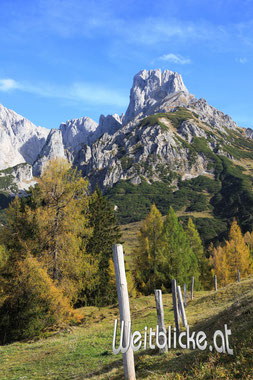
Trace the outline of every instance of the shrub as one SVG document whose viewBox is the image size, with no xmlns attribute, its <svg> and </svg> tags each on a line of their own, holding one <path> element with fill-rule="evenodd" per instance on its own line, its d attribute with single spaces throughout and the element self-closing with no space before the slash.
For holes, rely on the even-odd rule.
<svg viewBox="0 0 253 380">
<path fill-rule="evenodd" d="M 27 256 L 23 261 L 19 261 L 14 265 L 9 273 L 9 281 L 5 289 L 5 293 L 1 300 L 0 309 L 0 341 L 2 344 L 16 340 L 32 338 L 40 335 L 45 331 L 54 327 L 62 327 L 71 322 L 79 322 L 82 318 L 71 307 L 69 301 L 62 294 L 61 290 L 56 287 L 46 271 L 35 258 L 31 256 Z"/>
</svg>

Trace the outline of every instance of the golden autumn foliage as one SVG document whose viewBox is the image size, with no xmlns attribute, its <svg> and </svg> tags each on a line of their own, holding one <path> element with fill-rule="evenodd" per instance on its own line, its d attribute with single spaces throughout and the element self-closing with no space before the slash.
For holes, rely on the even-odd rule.
<svg viewBox="0 0 253 380">
<path fill-rule="evenodd" d="M 77 170 L 72 168 L 68 162 L 61 159 L 51 161 L 28 198 L 16 198 L 11 204 L 6 214 L 7 224 L 1 229 L 0 244 L 0 340 L 4 342 L 36 336 L 49 328 L 66 324 L 71 320 L 77 323 L 82 318 L 73 310 L 71 305 L 75 303 L 85 283 L 89 282 L 90 287 L 96 279 L 97 269 L 94 260 L 89 261 L 89 256 L 86 252 L 86 239 L 90 236 L 91 230 L 88 225 L 88 184 Z"/>
<path fill-rule="evenodd" d="M 232 281 L 231 282 L 230 275 L 230 270 L 228 262 L 229 257 L 227 256 L 226 247 L 227 246 L 223 247 L 219 246 L 220 247 L 214 248 L 213 247 L 212 256 L 210 256 L 210 265 L 211 265 L 213 269 L 212 270 L 213 275 L 216 274 L 220 286 L 224 286 L 229 283 L 235 281 L 235 274 L 234 272 L 234 277 Z"/>
<path fill-rule="evenodd" d="M 55 283 L 71 301 L 75 302 L 83 285 L 85 245 L 85 237 L 90 235 L 90 229 L 88 225 L 88 184 L 77 170 L 72 168 L 66 160 L 60 159 L 50 161 L 42 176 L 38 181 L 38 185 L 33 189 L 28 206 L 24 201 L 17 198 L 12 202 L 7 213 L 7 225 L 3 228 L 0 240 L 7 248 L 10 253 L 10 262 L 24 259 L 29 251 L 41 263 Z"/>
<path fill-rule="evenodd" d="M 76 169 L 71 169 L 71 165 L 65 160 L 52 160 L 39 181 L 40 195 L 44 203 L 35 210 L 40 237 L 43 242 L 42 249 L 38 257 L 46 267 L 49 274 L 63 290 L 65 295 L 74 301 L 82 285 L 83 264 L 84 247 L 82 238 L 85 233 L 85 228 L 88 235 L 88 229 L 87 225 L 88 221 L 85 210 L 88 210 L 88 199 L 87 188 L 88 184 Z"/>
<path fill-rule="evenodd" d="M 0 339 L 2 343 L 8 342 L 14 340 L 28 338 L 36 336 L 50 328 L 55 327 L 62 327 L 71 321 L 76 322 L 80 322 L 81 316 L 73 310 L 68 300 L 55 285 L 49 276 L 46 271 L 36 259 L 29 254 L 24 260 L 16 262 L 12 268 L 9 268 L 9 275 L 11 282 L 5 291 L 5 296 L 0 309 Z"/>
<path fill-rule="evenodd" d="M 251 255 L 253 258 L 253 231 L 251 232 L 246 232 L 246 234 L 244 236 L 244 240 L 248 247 Z"/>
<path fill-rule="evenodd" d="M 96 304 L 100 305 L 113 302 L 117 299 L 115 282 L 111 259 L 112 253 L 112 244 L 120 240 L 120 232 L 112 207 L 97 189 L 92 197 L 88 191 L 88 182 L 84 180 L 81 174 L 64 159 L 55 159 L 49 162 L 42 175 L 35 187 L 30 189 L 27 197 L 15 198 L 6 213 L 6 223 L 1 230 L 0 241 L 0 305 L 0 330 L 8 332 L 8 336 L 0 335 L 1 341 L 10 341 L 34 336 L 50 327 L 67 323 L 72 319 L 76 322 L 81 318 L 72 310 L 72 305 L 79 306 L 85 304 Z M 130 272 L 128 271 L 131 292 L 134 287 Z"/>
<path fill-rule="evenodd" d="M 212 267 L 212 272 L 217 275 L 217 278 L 220 285 L 223 286 L 236 280 L 237 272 L 237 268 L 240 272 L 241 277 L 245 277 L 253 273 L 253 260 L 248 247 L 246 243 L 239 227 L 236 221 L 233 221 L 230 230 L 229 235 L 229 239 L 224 246 L 220 246 L 214 249 L 210 258 L 210 263 Z"/>
</svg>

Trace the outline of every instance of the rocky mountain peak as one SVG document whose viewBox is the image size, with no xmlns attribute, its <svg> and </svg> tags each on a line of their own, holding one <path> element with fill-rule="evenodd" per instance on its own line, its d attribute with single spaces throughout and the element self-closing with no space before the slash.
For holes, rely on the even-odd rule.
<svg viewBox="0 0 253 380">
<path fill-rule="evenodd" d="M 83 118 L 68 120 L 66 123 L 62 123 L 59 128 L 62 134 L 63 145 L 71 151 L 75 151 L 81 148 L 82 144 L 87 144 L 90 138 L 94 133 L 99 125 L 95 121 L 88 117 L 81 117 Z"/>
<path fill-rule="evenodd" d="M 116 132 L 118 129 L 122 127 L 122 116 L 120 116 L 117 114 L 110 115 L 104 116 L 102 113 L 100 116 L 99 122 L 99 126 L 96 132 L 96 134 L 101 135 L 104 133 L 112 134 Z"/>
<path fill-rule="evenodd" d="M 25 162 L 33 166 L 33 175 L 40 176 L 49 160 L 58 157 L 65 157 L 88 177 L 92 186 L 97 182 L 103 188 L 111 187 L 121 180 L 129 180 L 133 183 L 137 184 L 141 182 L 141 178 L 158 182 L 163 173 L 174 172 L 181 175 L 183 180 L 206 174 L 213 176 L 213 171 L 208 168 L 209 159 L 196 149 L 189 146 L 199 141 L 200 145 L 208 139 L 206 148 L 216 153 L 232 158 L 230 147 L 220 148 L 226 143 L 219 140 L 222 135 L 225 142 L 228 129 L 237 130 L 237 125 L 229 116 L 209 105 L 205 99 L 197 99 L 189 93 L 183 82 L 181 75 L 171 70 L 157 70 L 141 70 L 134 78 L 130 94 L 130 103 L 125 114 L 101 115 L 98 124 L 89 117 L 83 117 L 66 121 L 60 125 L 59 129 L 47 130 L 36 126 L 18 114 L 0 105 L 0 170 Z M 24 171 L 22 166 L 22 173 L 26 174 L 29 181 L 31 180 L 31 169 Z M 13 171 L 18 182 L 24 183 L 19 174 Z M 245 135 L 252 138 L 253 131 L 246 131 Z"/>
<path fill-rule="evenodd" d="M 135 118 L 138 114 L 144 115 L 147 113 L 148 109 L 152 108 L 157 102 L 161 102 L 169 95 L 175 94 L 181 92 L 188 94 L 188 91 L 183 82 L 181 75 L 176 72 L 168 70 L 155 69 L 157 70 L 143 70 L 136 74 L 133 81 L 133 85 L 130 92 L 130 103 L 126 112 L 124 120 L 124 124 Z"/>
<path fill-rule="evenodd" d="M 0 104 L 0 170 L 25 162 L 32 164 L 43 146 L 49 133 L 49 130 L 45 128 L 36 126 L 31 122 L 22 116 Z"/>
<path fill-rule="evenodd" d="M 42 174 L 45 167 L 48 161 L 52 159 L 59 158 L 67 158 L 64 147 L 62 134 L 60 130 L 52 129 L 49 134 L 45 143 L 36 161 L 34 162 L 33 167 L 33 174 L 38 177 Z"/>
</svg>

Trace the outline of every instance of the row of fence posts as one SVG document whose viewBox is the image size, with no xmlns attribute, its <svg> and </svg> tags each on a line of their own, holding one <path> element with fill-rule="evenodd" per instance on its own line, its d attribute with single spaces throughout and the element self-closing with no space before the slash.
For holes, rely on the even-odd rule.
<svg viewBox="0 0 253 380">
<path fill-rule="evenodd" d="M 120 318 L 121 323 L 124 321 L 123 345 L 125 346 L 128 339 L 129 325 L 131 322 L 129 300 L 125 270 L 123 248 L 121 244 L 113 245 L 113 256 L 116 280 L 118 300 L 119 304 Z M 187 327 L 187 320 L 185 311 L 185 307 L 187 307 L 187 288 L 185 283 L 184 286 L 184 303 L 181 291 L 181 287 L 177 285 L 176 280 L 172 279 L 172 292 L 173 308 L 175 323 L 177 334 L 180 332 L 180 318 L 184 327 Z M 131 345 L 123 356 L 124 372 L 126 380 L 135 380 L 136 378 L 135 374 L 134 357 L 133 351 Z M 155 296 L 157 315 L 157 323 L 159 330 L 166 333 L 164 321 L 164 313 L 162 297 L 162 291 L 158 288 L 155 292 Z M 194 284 L 194 277 L 192 277 L 191 288 L 191 300 L 193 300 Z M 214 288 L 217 292 L 217 276 L 214 274 Z M 237 271 L 237 281 L 240 282 L 240 273 L 238 268 Z M 168 352 L 168 346 L 163 349 L 160 349 L 160 352 Z M 163 342 L 158 342 L 162 345 Z"/>
<path fill-rule="evenodd" d="M 217 277 L 218 276 L 214 275 L 214 289 L 216 292 L 218 288 L 217 285 Z M 237 282 L 240 282 L 240 272 L 238 268 L 237 269 Z"/>
</svg>

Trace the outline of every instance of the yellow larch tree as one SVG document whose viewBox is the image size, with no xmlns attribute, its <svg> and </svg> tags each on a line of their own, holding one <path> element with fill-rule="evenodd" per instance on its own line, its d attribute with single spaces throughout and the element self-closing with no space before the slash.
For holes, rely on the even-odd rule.
<svg viewBox="0 0 253 380">
<path fill-rule="evenodd" d="M 240 272 L 241 277 L 245 277 L 253 273 L 253 260 L 248 247 L 245 241 L 240 228 L 235 219 L 231 226 L 229 233 L 229 240 L 225 243 L 224 247 L 219 247 L 213 250 L 213 253 L 210 259 L 211 264 L 213 268 L 213 273 L 217 275 L 218 280 L 222 286 L 223 285 L 234 282 L 236 279 L 237 268 Z"/>
<path fill-rule="evenodd" d="M 249 232 L 248 230 L 244 236 L 244 240 L 248 247 L 251 255 L 253 258 L 253 231 Z"/>
<path fill-rule="evenodd" d="M 228 263 L 228 259 L 226 249 L 226 247 L 224 247 L 218 246 L 217 248 L 213 248 L 212 253 L 209 260 L 210 264 L 210 265 L 213 269 L 212 270 L 212 274 L 217 276 L 218 282 L 219 282 L 219 286 L 225 286 L 229 281 L 230 276 L 230 272 Z"/>
<path fill-rule="evenodd" d="M 88 225 L 88 183 L 82 177 L 80 173 L 65 160 L 61 159 L 55 159 L 49 162 L 36 187 L 31 191 L 31 195 L 27 200 L 15 198 L 7 213 L 7 223 L 2 232 L 0 243 L 4 244 L 10 254 L 10 261 L 22 260 L 29 254 L 35 257 L 45 269 L 54 282 L 56 286 L 61 288 L 64 294 L 74 303 L 83 284 L 85 262 L 87 265 L 85 246 L 85 242 L 90 233 Z"/>
</svg>

